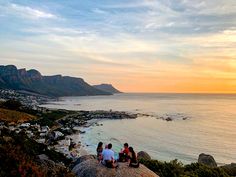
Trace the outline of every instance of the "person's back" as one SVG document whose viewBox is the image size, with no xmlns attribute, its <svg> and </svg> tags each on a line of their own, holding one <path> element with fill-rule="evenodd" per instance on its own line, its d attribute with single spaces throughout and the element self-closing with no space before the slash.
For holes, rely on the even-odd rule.
<svg viewBox="0 0 236 177">
<path fill-rule="evenodd" d="M 112 144 L 108 144 L 108 149 L 103 150 L 102 154 L 103 158 L 103 163 L 106 167 L 110 168 L 114 168 L 118 166 L 113 163 L 115 163 L 114 152 L 111 148 L 112 148 Z"/>
<path fill-rule="evenodd" d="M 97 158 L 100 162 L 102 159 L 102 155 L 103 149 L 102 145 L 103 147 L 103 143 L 101 142 L 99 142 L 96 150 L 97 150 Z"/>
<path fill-rule="evenodd" d="M 114 160 L 114 152 L 110 149 L 104 149 L 102 153 L 103 161 L 104 163 L 106 160 L 110 161 Z"/>
<path fill-rule="evenodd" d="M 132 147 L 129 147 L 129 166 L 131 167 L 138 168 L 139 167 L 139 163 L 137 159 L 137 156 Z"/>
</svg>

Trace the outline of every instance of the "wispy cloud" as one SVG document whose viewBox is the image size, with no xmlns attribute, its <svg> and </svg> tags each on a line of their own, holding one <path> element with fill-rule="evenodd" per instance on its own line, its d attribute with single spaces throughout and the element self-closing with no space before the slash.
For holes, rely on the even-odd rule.
<svg viewBox="0 0 236 177">
<path fill-rule="evenodd" d="M 41 19 L 39 18 L 46 19 L 53 19 L 57 18 L 57 16 L 49 12 L 44 11 L 39 9 L 28 6 L 25 6 L 13 3 L 8 3 L 3 6 L 1 6 L 1 8 L 6 14 L 10 14 L 26 18 L 33 19 Z"/>
</svg>

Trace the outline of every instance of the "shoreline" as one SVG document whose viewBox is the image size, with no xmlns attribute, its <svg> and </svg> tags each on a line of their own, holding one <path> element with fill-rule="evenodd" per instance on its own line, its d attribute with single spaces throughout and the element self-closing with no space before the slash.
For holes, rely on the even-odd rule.
<svg viewBox="0 0 236 177">
<path fill-rule="evenodd" d="M 179 114 L 179 118 L 176 118 L 176 114 L 166 114 L 163 116 L 159 116 L 156 114 L 141 113 L 139 109 L 136 109 L 134 114 L 129 112 L 121 111 L 105 111 L 101 110 L 95 111 L 88 111 L 80 110 L 76 111 L 64 110 L 68 115 L 69 116 L 74 113 L 83 113 L 87 115 L 91 113 L 92 114 L 87 117 L 83 118 L 79 121 L 79 123 L 81 126 L 81 130 L 83 133 L 84 129 L 83 131 L 84 126 L 87 127 L 92 126 L 87 124 L 88 120 L 92 120 L 96 118 L 96 113 L 101 113 L 101 114 L 111 112 L 109 113 L 114 113 L 115 116 L 117 114 L 115 113 L 133 114 L 135 118 L 142 116 L 149 117 L 153 117 L 157 119 L 168 121 L 177 120 L 185 120 L 190 118 L 192 117 L 184 117 L 187 115 L 183 115 Z M 66 131 L 65 132 L 65 135 L 66 137 L 68 132 L 70 135 L 75 133 L 76 132 L 74 129 L 74 123 L 69 121 L 70 122 L 72 126 L 70 127 L 64 127 L 69 129 L 65 130 L 67 129 L 59 129 L 60 132 Z M 120 119 L 119 115 L 114 117 L 116 118 L 112 118 L 112 116 L 108 116 L 100 115 L 99 118 L 100 119 Z M 62 110 L 57 108 L 52 109 L 43 107 L 39 107 L 39 108 L 35 110 L 40 111 L 44 111 L 45 109 L 59 111 L 57 110 Z M 81 148 L 80 153 L 80 155 L 82 151 L 85 152 L 86 152 L 86 150 L 87 144 L 86 142 L 82 144 L 81 145 L 82 148 L 84 145 L 84 149 Z M 46 104 L 50 103 L 50 101 L 48 102 L 49 101 L 45 102 L 43 106 Z M 67 117 L 73 119 L 74 114 L 72 117 Z M 220 163 L 218 164 L 222 165 L 225 163 Z M 55 121 L 56 122 L 60 121 L 61 119 Z M 55 105 L 57 105 L 56 102 Z M 59 130 L 58 129 L 54 129 L 57 130 Z M 76 141 L 76 140 L 77 139 L 73 140 Z"/>
<path fill-rule="evenodd" d="M 137 118 L 137 114 L 132 114 L 127 112 L 111 111 L 105 111 L 99 110 L 101 111 L 74 111 L 73 114 L 69 114 L 60 119 L 56 121 L 61 126 L 59 126 L 55 129 L 52 131 L 58 131 L 63 133 L 64 134 L 63 138 L 56 141 L 54 142 L 57 144 L 50 146 L 53 148 L 57 151 L 63 153 L 66 157 L 74 159 L 74 160 L 80 156 L 89 154 L 89 152 L 86 148 L 87 144 L 82 142 L 81 139 L 81 135 L 87 132 L 87 128 L 88 128 L 92 126 L 103 126 L 97 122 L 99 122 L 99 120 L 110 119 L 108 120 L 115 119 L 135 119 Z M 75 143 L 75 148 L 74 146 L 72 150 L 69 150 L 70 143 L 73 143 L 71 142 Z"/>
</svg>

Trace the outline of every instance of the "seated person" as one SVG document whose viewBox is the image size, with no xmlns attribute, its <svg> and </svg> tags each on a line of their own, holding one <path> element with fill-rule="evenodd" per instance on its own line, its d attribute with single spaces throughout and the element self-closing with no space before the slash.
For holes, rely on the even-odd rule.
<svg viewBox="0 0 236 177">
<path fill-rule="evenodd" d="M 122 152 L 119 153 L 119 162 L 127 162 L 128 161 L 129 147 L 128 143 L 125 143 L 124 145 L 124 149 L 120 151 Z"/>
<path fill-rule="evenodd" d="M 102 153 L 103 160 L 102 162 L 106 167 L 111 168 L 115 168 L 118 166 L 115 164 L 114 151 L 112 149 L 112 144 L 108 144 L 108 149 L 104 149 Z"/>
<path fill-rule="evenodd" d="M 97 152 L 97 158 L 100 162 L 102 159 L 103 145 L 103 143 L 101 142 L 99 142 L 96 150 Z"/>
<path fill-rule="evenodd" d="M 132 147 L 129 147 L 129 155 L 128 156 L 129 160 L 128 160 L 130 168 L 131 167 L 138 168 L 139 167 L 139 163 L 137 159 L 137 156 Z"/>
</svg>

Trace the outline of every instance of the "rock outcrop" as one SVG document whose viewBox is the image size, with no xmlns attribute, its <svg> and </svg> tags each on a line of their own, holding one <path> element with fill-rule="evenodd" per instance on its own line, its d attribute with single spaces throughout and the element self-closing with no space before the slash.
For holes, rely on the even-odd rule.
<svg viewBox="0 0 236 177">
<path fill-rule="evenodd" d="M 114 87 L 113 85 L 109 84 L 101 84 L 99 85 L 94 85 L 93 87 L 100 90 L 113 94 L 118 93 L 123 93 L 121 92 Z"/>
<path fill-rule="evenodd" d="M 39 159 L 35 162 L 42 168 L 44 174 L 47 176 L 63 176 L 74 177 L 74 174 L 67 169 L 64 165 L 57 163 L 54 162 L 54 161 L 47 159 Z"/>
<path fill-rule="evenodd" d="M 214 158 L 213 157 L 213 156 L 202 153 L 202 154 L 199 155 L 198 159 L 198 163 L 206 165 L 210 167 L 217 167 L 217 164 Z"/>
<path fill-rule="evenodd" d="M 88 160 L 92 160 L 96 159 L 96 155 L 85 155 L 80 157 L 74 162 L 74 166 L 75 166 L 83 162 Z"/>
<path fill-rule="evenodd" d="M 147 160 L 151 160 L 151 156 L 146 152 L 145 151 L 141 151 L 137 153 L 137 156 L 138 160 L 142 159 Z"/>
<path fill-rule="evenodd" d="M 94 160 L 94 156 L 88 156 L 84 157 L 81 157 L 80 162 L 71 170 L 79 177 L 159 177 L 156 174 L 143 165 L 141 163 L 139 168 L 134 168 L 130 167 L 129 168 L 127 163 L 118 163 L 118 168 L 114 169 L 108 168 L 103 165 L 100 163 L 95 159 Z"/>
</svg>

